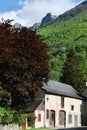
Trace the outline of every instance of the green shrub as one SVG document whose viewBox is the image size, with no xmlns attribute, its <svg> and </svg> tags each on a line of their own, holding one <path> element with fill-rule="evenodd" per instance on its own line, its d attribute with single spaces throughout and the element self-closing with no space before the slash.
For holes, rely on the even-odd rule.
<svg viewBox="0 0 87 130">
<path fill-rule="evenodd" d="M 0 124 L 4 124 L 2 125 L 6 124 L 15 123 L 20 125 L 24 123 L 26 118 L 26 116 L 23 112 L 15 111 L 14 111 L 9 108 L 4 108 L 0 107 Z"/>
<path fill-rule="evenodd" d="M 7 124 L 13 123 L 12 122 L 13 118 L 14 114 L 15 113 L 8 108 L 4 108 L 0 107 L 0 124 L 4 124 L 2 125 Z"/>
<path fill-rule="evenodd" d="M 36 117 L 34 114 L 31 113 L 26 115 L 28 121 L 28 125 L 32 127 L 33 127 Z"/>
<path fill-rule="evenodd" d="M 13 118 L 13 122 L 20 125 L 24 123 L 26 118 L 26 116 L 23 112 L 17 111 L 15 111 L 14 114 Z"/>
</svg>

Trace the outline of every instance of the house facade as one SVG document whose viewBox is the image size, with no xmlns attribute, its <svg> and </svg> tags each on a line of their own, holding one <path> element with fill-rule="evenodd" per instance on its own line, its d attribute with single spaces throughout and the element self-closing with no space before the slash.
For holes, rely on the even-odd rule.
<svg viewBox="0 0 87 130">
<path fill-rule="evenodd" d="M 48 94 L 46 94 L 45 97 L 45 126 L 48 127 L 60 127 L 58 128 L 65 127 L 74 127 L 81 126 L 81 107 L 82 101 L 77 99 L 71 98 L 69 97 L 59 96 Z"/>
<path fill-rule="evenodd" d="M 54 81 L 50 80 L 49 82 L 42 87 L 42 89 L 44 92 L 44 98 L 41 99 L 41 102 L 37 102 L 39 103 L 35 106 L 36 103 L 31 103 L 33 104 L 28 106 L 30 107 L 27 107 L 27 112 L 31 112 L 31 111 L 35 114 L 36 118 L 34 126 L 35 128 L 44 127 L 56 127 L 60 128 L 67 127 L 74 127 L 81 126 L 81 113 L 82 97 L 80 97 L 78 93 L 69 85 L 68 85 Z M 26 118 L 26 128 L 29 128 L 28 123 Z"/>
</svg>

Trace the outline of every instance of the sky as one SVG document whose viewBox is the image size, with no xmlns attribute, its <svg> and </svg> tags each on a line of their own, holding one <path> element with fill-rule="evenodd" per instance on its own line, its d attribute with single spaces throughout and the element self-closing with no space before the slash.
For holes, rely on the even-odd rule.
<svg viewBox="0 0 87 130">
<path fill-rule="evenodd" d="M 0 22 L 3 17 L 4 20 L 11 19 L 9 20 L 14 20 L 13 24 L 15 23 L 19 23 L 23 26 L 25 26 L 29 27 L 33 25 L 35 23 L 40 23 L 42 18 L 48 13 L 52 13 L 52 15 L 57 15 L 57 16 L 74 7 L 80 3 L 84 1 L 85 0 L 0 0 Z"/>
</svg>

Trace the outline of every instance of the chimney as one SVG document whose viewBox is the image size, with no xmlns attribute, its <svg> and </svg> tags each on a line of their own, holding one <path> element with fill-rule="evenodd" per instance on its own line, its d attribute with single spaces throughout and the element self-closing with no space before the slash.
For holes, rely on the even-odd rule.
<svg viewBox="0 0 87 130">
<path fill-rule="evenodd" d="M 87 86 L 87 80 L 86 82 L 86 88 Z"/>
</svg>

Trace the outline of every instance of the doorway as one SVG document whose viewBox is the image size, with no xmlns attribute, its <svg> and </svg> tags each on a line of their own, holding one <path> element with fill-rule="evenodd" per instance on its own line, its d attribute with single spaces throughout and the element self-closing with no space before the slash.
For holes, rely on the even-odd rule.
<svg viewBox="0 0 87 130">
<path fill-rule="evenodd" d="M 50 125 L 51 127 L 55 127 L 55 112 L 56 111 L 52 110 L 50 112 Z"/>
<path fill-rule="evenodd" d="M 59 113 L 59 125 L 64 126 L 62 127 L 66 127 L 66 112 L 62 110 L 60 110 Z"/>
</svg>

